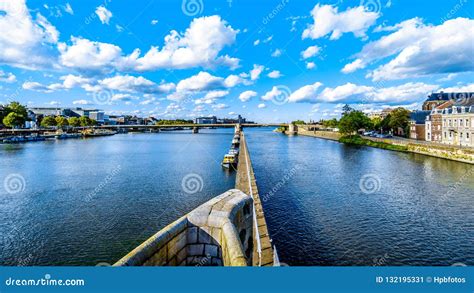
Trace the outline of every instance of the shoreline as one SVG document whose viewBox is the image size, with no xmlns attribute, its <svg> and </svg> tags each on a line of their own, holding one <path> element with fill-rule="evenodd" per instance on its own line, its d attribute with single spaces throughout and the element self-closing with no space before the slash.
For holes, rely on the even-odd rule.
<svg viewBox="0 0 474 293">
<path fill-rule="evenodd" d="M 312 137 L 329 140 L 336 141 L 340 143 L 364 146 L 394 151 L 419 154 L 425 155 L 429 156 L 474 165 L 474 150 L 459 148 L 450 145 L 442 146 L 432 146 L 414 142 L 404 142 L 392 143 L 387 140 L 382 141 L 369 139 L 363 137 L 359 140 L 341 141 L 341 134 L 334 132 L 316 131 L 312 132 L 299 129 L 297 135 Z"/>
</svg>

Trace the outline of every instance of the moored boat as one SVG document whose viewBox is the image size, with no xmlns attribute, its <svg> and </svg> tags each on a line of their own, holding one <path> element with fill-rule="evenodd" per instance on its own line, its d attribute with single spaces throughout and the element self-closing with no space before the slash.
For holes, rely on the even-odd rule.
<svg viewBox="0 0 474 293">
<path fill-rule="evenodd" d="M 232 167 L 236 167 L 238 162 L 237 157 L 235 154 L 226 154 L 223 159 L 222 164 L 223 167 L 229 169 Z"/>
</svg>

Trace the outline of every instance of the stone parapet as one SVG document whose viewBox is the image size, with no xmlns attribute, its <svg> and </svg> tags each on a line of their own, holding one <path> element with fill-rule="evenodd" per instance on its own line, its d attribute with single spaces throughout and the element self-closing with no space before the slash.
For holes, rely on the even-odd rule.
<svg viewBox="0 0 474 293">
<path fill-rule="evenodd" d="M 191 212 L 167 226 L 147 240 L 113 265 L 116 266 L 240 266 L 252 265 L 253 237 L 253 201 L 251 197 L 239 190 L 233 189 L 208 201 Z"/>
</svg>

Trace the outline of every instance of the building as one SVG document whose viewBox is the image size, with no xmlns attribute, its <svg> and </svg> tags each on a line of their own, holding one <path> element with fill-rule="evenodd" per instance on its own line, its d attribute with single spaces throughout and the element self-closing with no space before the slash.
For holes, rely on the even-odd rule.
<svg viewBox="0 0 474 293">
<path fill-rule="evenodd" d="M 104 123 L 105 117 L 105 113 L 100 111 L 92 111 L 88 113 L 88 117 L 93 120 L 97 121 L 99 123 Z"/>
<path fill-rule="evenodd" d="M 98 113 L 93 115 L 94 118 L 99 116 L 103 119 L 104 112 L 100 110 L 96 109 L 71 108 L 49 107 L 30 107 L 27 109 L 37 116 L 41 115 L 44 116 L 53 116 L 76 117 L 80 117 L 85 116 L 95 120 L 98 120 L 91 117 L 91 113 Z"/>
<path fill-rule="evenodd" d="M 474 100 L 472 97 L 469 101 L 464 101 L 461 103 L 456 103 L 450 107 L 442 110 L 443 111 L 441 115 L 442 119 L 442 138 L 441 143 L 452 145 L 474 147 Z"/>
<path fill-rule="evenodd" d="M 194 123 L 197 124 L 217 124 L 217 118 L 214 116 L 210 116 L 212 117 L 198 117 L 194 119 Z"/>
<path fill-rule="evenodd" d="M 425 141 L 441 142 L 442 138 L 442 115 L 443 109 L 453 105 L 453 101 L 449 100 L 451 101 L 447 101 L 433 109 L 430 114 L 426 117 L 425 126 Z"/>
<path fill-rule="evenodd" d="M 410 113 L 410 132 L 409 137 L 412 139 L 421 140 L 425 140 L 425 127 L 426 117 L 432 112 L 430 111 L 415 111 Z"/>
</svg>

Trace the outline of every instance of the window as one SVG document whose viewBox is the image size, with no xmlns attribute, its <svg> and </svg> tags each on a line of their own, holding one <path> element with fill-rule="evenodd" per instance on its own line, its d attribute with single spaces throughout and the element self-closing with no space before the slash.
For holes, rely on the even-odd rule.
<svg viewBox="0 0 474 293">
<path fill-rule="evenodd" d="M 469 140 L 469 133 L 466 133 L 466 140 Z"/>
</svg>

